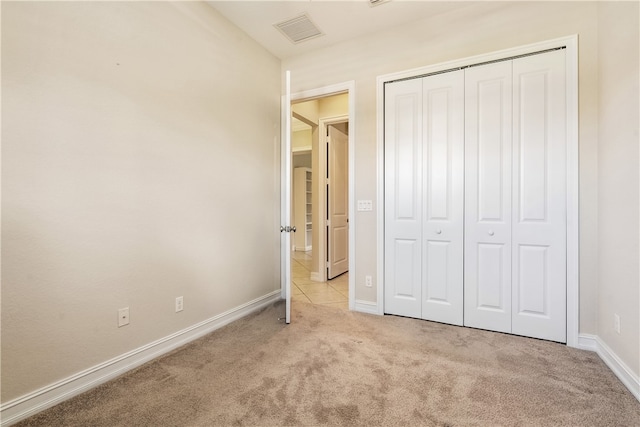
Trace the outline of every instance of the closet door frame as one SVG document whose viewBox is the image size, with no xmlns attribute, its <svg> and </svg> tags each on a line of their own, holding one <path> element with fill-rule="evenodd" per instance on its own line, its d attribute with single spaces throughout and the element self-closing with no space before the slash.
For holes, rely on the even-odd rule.
<svg viewBox="0 0 640 427">
<path fill-rule="evenodd" d="M 384 84 L 398 80 L 417 77 L 492 61 L 501 60 L 551 49 L 564 47 L 566 51 L 566 68 L 567 84 L 566 88 L 567 114 L 567 197 L 566 205 L 567 219 L 567 317 L 566 321 L 567 333 L 567 346 L 579 348 L 579 175 L 578 162 L 579 156 L 578 145 L 578 36 L 574 35 L 567 37 L 550 40 L 437 64 L 384 75 L 377 77 L 377 249 L 377 275 L 378 279 L 377 298 L 377 314 L 384 315 L 384 243 L 384 123 Z"/>
</svg>

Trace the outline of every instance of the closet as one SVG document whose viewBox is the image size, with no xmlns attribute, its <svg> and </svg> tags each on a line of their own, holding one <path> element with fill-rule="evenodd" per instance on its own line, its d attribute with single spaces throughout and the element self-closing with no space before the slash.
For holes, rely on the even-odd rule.
<svg viewBox="0 0 640 427">
<path fill-rule="evenodd" d="M 561 49 L 385 84 L 384 165 L 385 169 L 384 234 L 384 312 L 388 313 L 563 342 L 566 338 L 566 104 L 565 51 Z"/>
<path fill-rule="evenodd" d="M 296 230 L 294 237 L 294 251 L 312 251 L 312 172 L 311 168 L 305 167 L 295 167 L 293 175 L 293 187 L 294 223 Z"/>
</svg>

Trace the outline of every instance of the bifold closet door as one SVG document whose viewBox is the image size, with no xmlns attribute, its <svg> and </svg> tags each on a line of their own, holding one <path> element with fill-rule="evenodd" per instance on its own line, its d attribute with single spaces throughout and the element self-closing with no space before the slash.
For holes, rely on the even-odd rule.
<svg viewBox="0 0 640 427">
<path fill-rule="evenodd" d="M 512 228 L 512 333 L 516 334 L 562 342 L 566 342 L 566 206 L 567 201 L 566 180 L 566 102 L 565 49 L 513 60 L 513 205 Z"/>
<path fill-rule="evenodd" d="M 464 112 L 464 71 L 456 71 L 438 75 L 387 84 L 385 88 L 385 313 L 395 314 L 461 325 L 463 321 L 463 294 Z"/>
<path fill-rule="evenodd" d="M 384 312 L 388 313 L 417 318 L 421 316 L 422 226 L 422 156 L 422 83 L 421 78 L 385 84 L 385 270 L 385 291 Z"/>
<path fill-rule="evenodd" d="M 423 213 L 422 314 L 423 319 L 459 325 L 463 325 L 463 260 L 464 244 L 463 240 L 464 220 L 464 71 L 460 70 L 423 78 Z"/>
<path fill-rule="evenodd" d="M 466 69 L 465 107 L 466 121 L 465 146 L 465 325 L 485 329 L 562 342 L 566 342 L 566 148 L 565 50 L 560 50 L 503 62 Z"/>
<path fill-rule="evenodd" d="M 465 249 L 464 325 L 503 332 L 511 332 L 511 231 L 512 115 L 512 65 L 510 60 L 466 69 L 465 80 Z"/>
</svg>

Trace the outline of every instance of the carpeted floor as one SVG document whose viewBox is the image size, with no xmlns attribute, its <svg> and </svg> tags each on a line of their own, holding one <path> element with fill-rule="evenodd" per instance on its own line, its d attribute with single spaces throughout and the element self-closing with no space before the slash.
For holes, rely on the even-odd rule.
<svg viewBox="0 0 640 427">
<path fill-rule="evenodd" d="M 277 426 L 331 425 L 440 426 L 640 426 L 640 404 L 595 354 L 549 342 L 392 316 L 379 317 L 304 303 L 294 303 L 291 326 L 277 321 L 285 309 L 278 303 L 232 324 L 110 382 L 21 422 L 20 426 L 214 426 L 222 425 Z"/>
</svg>

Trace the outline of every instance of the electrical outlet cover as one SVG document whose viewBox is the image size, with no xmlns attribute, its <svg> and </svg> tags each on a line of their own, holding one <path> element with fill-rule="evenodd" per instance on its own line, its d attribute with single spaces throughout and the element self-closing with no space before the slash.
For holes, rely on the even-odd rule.
<svg viewBox="0 0 640 427">
<path fill-rule="evenodd" d="M 129 324 L 129 307 L 124 307 L 126 308 L 119 309 L 118 312 L 118 327 L 121 327 Z"/>
</svg>

